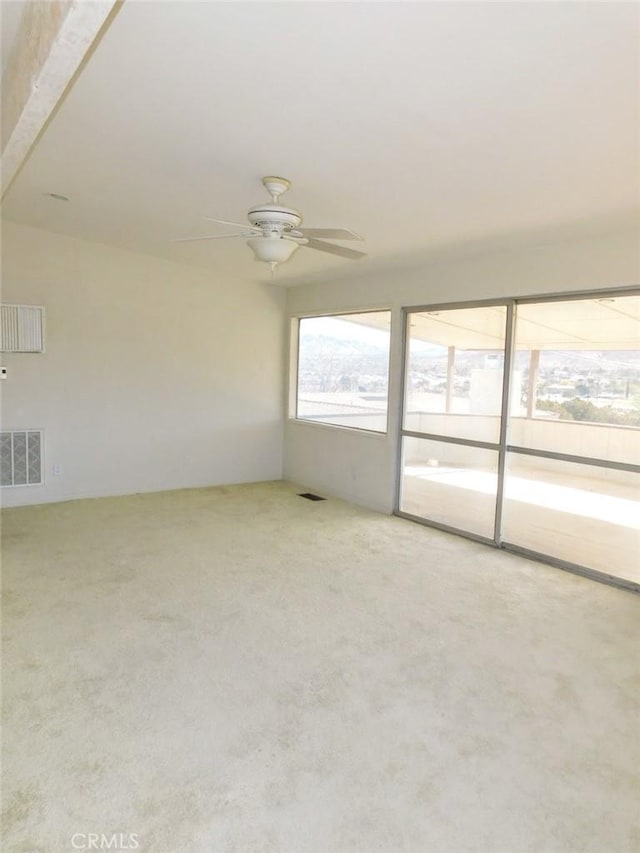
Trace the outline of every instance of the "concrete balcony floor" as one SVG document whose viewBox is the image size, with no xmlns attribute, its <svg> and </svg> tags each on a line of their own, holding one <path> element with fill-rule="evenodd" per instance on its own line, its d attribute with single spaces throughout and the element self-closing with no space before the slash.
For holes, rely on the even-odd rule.
<svg viewBox="0 0 640 853">
<path fill-rule="evenodd" d="M 593 475 L 588 477 L 570 477 L 534 467 L 521 467 L 506 476 L 503 518 L 503 540 L 507 542 L 609 574 L 640 583 L 640 491 L 631 484 L 612 481 L 608 470 L 598 477 L 599 469 L 593 468 Z M 409 462 L 405 465 L 402 486 L 401 511 L 491 538 L 493 533 L 497 479 L 495 471 L 478 468 L 429 465 Z"/>
</svg>

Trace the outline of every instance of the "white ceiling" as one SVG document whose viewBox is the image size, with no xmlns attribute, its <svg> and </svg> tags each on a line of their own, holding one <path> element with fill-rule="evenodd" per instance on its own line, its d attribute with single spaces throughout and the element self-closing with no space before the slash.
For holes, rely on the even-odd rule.
<svg viewBox="0 0 640 853">
<path fill-rule="evenodd" d="M 363 247 L 369 258 L 355 263 L 301 248 L 276 276 L 284 285 L 356 273 L 486 241 L 495 245 L 605 230 L 628 220 L 637 211 L 640 186 L 639 6 L 625 3 L 132 2 L 126 1 L 6 196 L 2 215 L 18 222 L 211 268 L 226 278 L 270 280 L 267 266 L 256 264 L 242 239 L 172 245 L 171 238 L 225 231 L 202 221 L 202 214 L 244 221 L 247 208 L 267 198 L 259 179 L 266 174 L 285 175 L 294 183 L 282 202 L 302 210 L 305 226 L 352 228 L 367 237 Z M 68 204 L 51 199 L 49 191 L 69 196 Z"/>
</svg>

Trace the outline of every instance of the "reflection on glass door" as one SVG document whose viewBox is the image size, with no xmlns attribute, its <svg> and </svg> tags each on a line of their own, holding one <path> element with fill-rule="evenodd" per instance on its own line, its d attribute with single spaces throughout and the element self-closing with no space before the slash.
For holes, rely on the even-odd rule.
<svg viewBox="0 0 640 853">
<path fill-rule="evenodd" d="M 614 579 L 640 590 L 640 294 L 627 292 L 586 298 L 525 300 L 477 306 L 418 309 L 407 312 L 405 385 L 398 511 L 402 514 L 550 561 L 571 569 Z"/>
<path fill-rule="evenodd" d="M 400 511 L 488 539 L 494 538 L 495 512 L 505 356 L 506 305 L 411 312 L 407 318 L 407 354 L 405 384 Z"/>
</svg>

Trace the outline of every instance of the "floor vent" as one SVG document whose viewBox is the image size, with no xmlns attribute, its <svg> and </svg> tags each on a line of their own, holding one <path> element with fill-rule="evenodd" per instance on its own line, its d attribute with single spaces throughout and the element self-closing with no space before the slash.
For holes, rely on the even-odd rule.
<svg viewBox="0 0 640 853">
<path fill-rule="evenodd" d="M 0 486 L 17 486 L 41 485 L 43 481 L 42 476 L 42 432 L 37 430 L 0 431 Z"/>
<path fill-rule="evenodd" d="M 327 499 L 312 493 L 299 493 L 299 496 L 312 501 L 323 501 Z"/>
</svg>

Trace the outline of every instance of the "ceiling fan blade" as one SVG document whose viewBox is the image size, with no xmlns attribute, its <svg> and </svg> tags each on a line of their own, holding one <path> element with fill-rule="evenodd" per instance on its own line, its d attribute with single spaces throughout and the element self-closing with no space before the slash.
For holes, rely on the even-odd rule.
<svg viewBox="0 0 640 853">
<path fill-rule="evenodd" d="M 196 237 L 179 238 L 171 240 L 172 243 L 189 242 L 220 239 L 253 236 L 253 232 L 247 232 L 243 233 L 238 233 L 215 235 L 211 235 Z"/>
<path fill-rule="evenodd" d="M 313 238 L 323 238 L 345 240 L 363 240 L 363 237 L 349 229 L 312 228 L 296 228 L 303 236 Z"/>
<path fill-rule="evenodd" d="M 237 227 L 241 229 L 245 232 L 250 231 L 253 233 L 262 233 L 260 229 L 252 227 L 252 226 L 246 223 L 240 223 L 233 221 L 209 217 L 210 216 L 203 216 L 202 218 L 208 221 L 215 222 L 221 224 L 229 225 Z"/>
<path fill-rule="evenodd" d="M 315 249 L 346 258 L 355 260 L 366 256 L 366 253 L 336 245 L 312 238 L 309 238 L 307 243 L 305 244 L 307 248 Z"/>
</svg>

